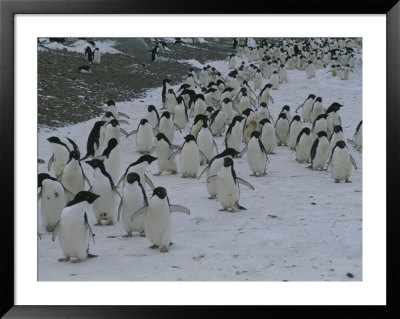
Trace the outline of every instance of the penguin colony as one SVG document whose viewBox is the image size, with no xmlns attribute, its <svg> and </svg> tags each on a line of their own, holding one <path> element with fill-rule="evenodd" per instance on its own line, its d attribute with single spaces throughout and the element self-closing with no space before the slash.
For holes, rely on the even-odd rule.
<svg viewBox="0 0 400 319">
<path fill-rule="evenodd" d="M 304 92 L 304 101 L 293 101 L 293 105 L 274 105 L 273 90 L 284 90 L 286 82 L 290 81 L 286 70 L 304 70 L 306 79 L 316 77 L 316 70 L 324 69 L 343 80 L 348 80 L 354 66 L 354 53 L 360 50 L 360 43 L 353 39 L 323 39 L 269 41 L 265 39 L 259 41 L 257 47 L 250 47 L 234 38 L 233 51 L 227 60 L 229 74 L 224 74 L 207 64 L 198 73 L 191 69 L 183 83 L 174 88 L 168 78 L 163 80 L 159 105 L 148 105 L 145 118 L 131 119 L 119 110 L 113 99 L 106 102 L 106 111 L 102 119 L 96 122 L 87 134 L 87 143 L 84 157 L 74 141 L 61 136 L 49 137 L 53 152 L 48 164 L 48 171 L 38 174 L 39 196 L 42 220 L 48 232 L 53 232 L 53 241 L 58 235 L 63 257 L 58 260 L 78 262 L 93 256 L 89 252 L 89 239 L 95 239 L 86 214 L 87 209 L 91 204 L 97 227 L 105 225 L 119 227 L 125 237 L 132 237 L 134 231 L 149 239 L 152 248 L 167 253 L 171 242 L 171 212 L 179 212 L 189 215 L 190 209 L 169 202 L 167 189 L 160 185 L 155 185 L 145 171 L 155 161 L 158 168 L 158 182 L 162 182 L 162 175 L 169 174 L 192 179 L 195 184 L 204 177 L 209 199 L 218 201 L 221 211 L 247 210 L 240 203 L 241 185 L 257 192 L 250 183 L 237 175 L 235 169 L 235 159 L 247 156 L 249 175 L 268 179 L 268 166 L 277 147 L 289 147 L 293 152 L 293 159 L 300 164 L 309 162 L 308 168 L 321 171 L 328 170 L 334 183 L 350 182 L 352 169 L 358 169 L 349 149 L 348 143 L 360 151 L 362 147 L 362 119 L 351 139 L 344 137 L 340 109 L 347 106 L 337 102 L 324 106 L 324 97 L 318 96 L 318 92 Z M 122 168 L 121 139 L 135 139 L 136 151 L 131 152 L 131 165 Z M 100 63 L 99 49 L 88 46 L 84 54 L 89 63 Z M 158 39 L 150 54 L 152 62 L 168 46 Z M 129 134 L 120 124 L 128 128 L 130 119 L 140 123 Z M 177 133 L 185 137 L 182 145 L 173 144 Z M 282 109 L 276 119 L 271 116 L 270 108 Z M 224 149 L 218 149 L 215 139 L 223 140 Z"/>
</svg>

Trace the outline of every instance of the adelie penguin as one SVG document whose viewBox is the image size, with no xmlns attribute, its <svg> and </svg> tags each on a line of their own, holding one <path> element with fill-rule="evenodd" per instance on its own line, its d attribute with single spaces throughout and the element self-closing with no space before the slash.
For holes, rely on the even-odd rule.
<svg viewBox="0 0 400 319">
<path fill-rule="evenodd" d="M 106 102 L 107 106 L 107 112 L 111 112 L 114 118 L 116 119 L 121 123 L 130 124 L 125 120 L 120 118 L 123 117 L 129 119 L 129 116 L 126 114 L 117 110 L 115 103 L 113 100 L 109 100 Z M 101 119 L 104 120 L 104 119 L 105 118 Z"/>
<path fill-rule="evenodd" d="M 216 179 L 217 189 L 217 195 L 221 204 L 223 208 L 221 211 L 227 211 L 234 212 L 235 209 L 245 210 L 247 209 L 239 204 L 240 196 L 239 184 L 243 184 L 250 188 L 250 189 L 254 190 L 254 187 L 246 181 L 236 176 L 236 173 L 233 166 L 234 164 L 232 158 L 225 156 L 223 166 L 217 175 L 210 176 L 207 180 L 207 182 L 211 182 Z"/>
<path fill-rule="evenodd" d="M 329 142 L 327 137 L 327 133 L 325 131 L 321 131 L 317 133 L 317 138 L 314 142 L 311 149 L 311 168 L 314 170 L 324 170 L 324 168 L 329 156 Z"/>
<path fill-rule="evenodd" d="M 318 132 L 323 131 L 327 132 L 327 122 L 326 120 L 328 115 L 326 114 L 321 114 L 314 120 L 312 128 L 312 133 L 314 138 L 316 138 Z"/>
<path fill-rule="evenodd" d="M 343 180 L 347 183 L 351 183 L 350 178 L 352 171 L 352 165 L 357 170 L 357 166 L 354 159 L 349 152 L 345 143 L 342 139 L 336 143 L 336 144 L 332 151 L 332 154 L 329 161 L 328 168 L 330 169 L 331 175 L 335 182 L 338 183 Z"/>
<path fill-rule="evenodd" d="M 57 179 L 60 179 L 65 166 L 69 160 L 70 156 L 70 150 L 77 148 L 76 144 L 72 140 L 68 138 L 61 138 L 53 136 L 47 139 L 51 144 L 53 153 L 48 163 L 48 171 L 50 172 L 52 168 Z"/>
<path fill-rule="evenodd" d="M 179 146 L 173 145 L 169 142 L 168 138 L 162 133 L 158 133 L 156 136 L 157 142 L 156 140 L 155 148 L 157 159 L 158 173 L 154 174 L 156 176 L 160 176 L 164 171 L 169 172 L 172 174 L 177 174 L 177 164 L 174 156 L 173 155 L 174 149 L 179 149 Z"/>
<path fill-rule="evenodd" d="M 113 225 L 115 220 L 116 214 L 116 206 L 117 194 L 119 194 L 110 175 L 106 170 L 103 161 L 99 159 L 94 159 L 86 162 L 94 169 L 93 175 L 92 186 L 90 190 L 101 196 L 92 207 L 93 212 L 95 218 L 97 222 L 95 226 L 103 225 L 102 220 L 106 220 L 106 225 Z"/>
<path fill-rule="evenodd" d="M 127 138 L 132 135 L 136 133 L 136 148 L 137 152 L 144 154 L 150 154 L 154 146 L 153 128 L 147 119 L 143 118 L 144 119 L 141 119 L 137 129 L 129 133 L 128 132 Z"/>
<path fill-rule="evenodd" d="M 87 46 L 85 50 L 85 56 L 87 59 L 89 63 L 90 64 L 93 60 L 93 53 L 90 46 Z"/>
<path fill-rule="evenodd" d="M 361 150 L 362 148 L 362 127 L 363 121 L 361 120 L 357 126 L 355 132 L 353 136 L 353 139 L 347 139 L 348 143 L 352 145 L 358 149 L 356 150 Z"/>
<path fill-rule="evenodd" d="M 283 145 L 287 145 L 287 141 L 289 134 L 289 121 L 288 121 L 286 113 L 280 113 L 278 118 L 275 124 L 275 129 L 277 144 L 279 146 Z"/>
<path fill-rule="evenodd" d="M 178 96 L 177 99 L 177 105 L 175 106 L 174 113 L 174 119 L 173 117 L 174 122 L 181 130 L 185 128 L 188 124 L 189 120 L 186 105 L 182 96 Z"/>
<path fill-rule="evenodd" d="M 260 132 L 254 130 L 251 134 L 251 138 L 247 146 L 247 154 L 248 164 L 250 169 L 252 173 L 251 176 L 262 176 L 266 174 L 266 167 L 268 158 L 267 156 L 267 152 L 262 143 L 260 139 Z"/>
<path fill-rule="evenodd" d="M 120 219 L 121 211 L 122 209 L 122 224 L 127 234 L 122 237 L 132 237 L 132 232 L 136 232 L 143 233 L 144 229 L 145 215 L 139 216 L 133 220 L 132 219 L 133 214 L 138 210 L 143 207 L 148 205 L 148 200 L 144 189 L 140 181 L 140 177 L 137 173 L 131 172 L 126 177 L 127 182 L 125 187 L 123 193 L 118 210 L 118 220 Z"/>
<path fill-rule="evenodd" d="M 175 126 L 179 131 L 181 131 L 179 127 L 174 123 L 171 115 L 169 111 L 164 111 L 161 116 L 160 119 L 158 127 L 159 132 L 163 133 L 168 139 L 171 143 L 173 143 L 174 137 L 174 130 Z"/>
<path fill-rule="evenodd" d="M 107 121 L 96 121 L 90 133 L 89 134 L 87 142 L 87 148 L 86 155 L 80 160 L 84 160 L 90 157 L 96 156 L 101 154 L 102 150 L 101 148 L 103 144 L 102 138 L 103 139 L 104 138 L 101 134 L 101 129 L 106 122 Z"/>
<path fill-rule="evenodd" d="M 168 252 L 168 247 L 171 243 L 171 212 L 181 212 L 190 215 L 189 209 L 183 206 L 170 204 L 167 194 L 166 188 L 160 186 L 154 189 L 153 194 L 149 202 L 148 206 L 145 206 L 134 213 L 132 217 L 133 223 L 140 215 L 145 214 L 145 234 L 146 236 L 152 244 L 149 248 L 154 249 L 160 249 L 160 252 Z"/>
<path fill-rule="evenodd" d="M 135 162 L 134 162 L 129 165 L 126 170 L 124 174 L 120 179 L 117 184 L 118 187 L 122 181 L 123 183 L 123 187 L 125 187 L 126 181 L 126 177 L 130 172 L 134 172 L 140 175 L 140 181 L 143 187 L 146 188 L 145 184 L 148 184 L 152 190 L 154 189 L 154 185 L 150 179 L 145 173 L 145 171 L 148 165 L 150 165 L 153 161 L 157 160 L 157 158 L 148 154 L 140 156 Z"/>
<path fill-rule="evenodd" d="M 121 172 L 122 156 L 121 148 L 118 142 L 115 138 L 113 138 L 108 141 L 107 147 L 104 150 L 102 154 L 102 158 L 104 158 L 104 166 L 106 170 L 110 175 L 114 183 L 118 180 L 119 177 Z"/>
<path fill-rule="evenodd" d="M 99 48 L 96 47 L 93 52 L 93 63 L 96 64 L 100 64 L 100 57 L 101 57 Z"/>
<path fill-rule="evenodd" d="M 101 196 L 88 191 L 82 191 L 75 195 L 74 199 L 68 203 L 62 211 L 61 217 L 55 228 L 52 237 L 54 242 L 58 234 L 59 238 L 59 243 L 65 258 L 58 259 L 59 262 L 65 262 L 70 261 L 71 257 L 76 259 L 71 262 L 78 263 L 86 258 L 95 257 L 97 256 L 89 254 L 89 242 L 90 236 L 94 240 L 94 235 L 88 221 L 86 212 L 87 208 Z"/>
<path fill-rule="evenodd" d="M 293 117 L 289 127 L 289 131 L 288 146 L 289 146 L 291 150 L 295 150 L 295 149 L 297 138 L 303 127 L 300 116 L 298 115 L 293 116 Z"/>
<path fill-rule="evenodd" d="M 201 156 L 200 165 L 204 163 L 205 162 L 209 162 L 209 160 L 213 157 L 214 153 L 214 147 L 216 151 L 216 153 L 218 153 L 218 149 L 214 139 L 210 130 L 207 124 L 207 122 L 203 122 L 203 124 L 197 136 L 196 140 L 199 150 L 205 157 Z"/>
<path fill-rule="evenodd" d="M 157 127 L 160 117 L 158 112 L 155 106 L 153 105 L 149 105 L 147 109 L 146 118 L 150 124 L 153 130 L 154 129 Z"/>
<path fill-rule="evenodd" d="M 221 109 L 214 110 L 210 118 L 210 130 L 213 136 L 221 136 L 225 129 L 225 125 L 227 117 L 227 114 Z"/>
<path fill-rule="evenodd" d="M 78 71 L 81 73 L 85 74 L 89 74 L 93 73 L 91 68 L 88 66 L 80 66 L 79 68 L 78 66 Z"/>
<path fill-rule="evenodd" d="M 296 160 L 300 163 L 306 162 L 310 162 L 311 150 L 311 148 L 313 143 L 313 139 L 311 134 L 311 130 L 307 127 L 306 127 L 302 129 L 297 138 L 295 150 L 296 152 Z"/>
<path fill-rule="evenodd" d="M 241 147 L 243 136 L 243 129 L 241 121 L 245 118 L 241 116 L 235 116 L 232 120 L 232 121 L 227 130 L 224 141 L 226 148 L 232 148 L 239 152 L 241 152 Z"/>
<path fill-rule="evenodd" d="M 274 126 L 268 118 L 264 118 L 266 119 L 262 119 L 259 123 L 261 127 L 260 132 L 260 139 L 268 155 L 269 154 L 275 154 L 273 151 L 277 145 L 276 140 L 276 134 Z"/>
<path fill-rule="evenodd" d="M 299 105 L 295 111 L 297 113 L 300 108 L 302 108 L 302 117 L 304 122 L 310 122 L 310 116 L 313 104 L 314 104 L 316 97 L 314 94 L 310 94 L 307 98 L 303 103 Z"/>
<path fill-rule="evenodd" d="M 164 109 L 166 108 L 165 103 L 166 99 L 166 95 L 168 91 L 168 90 L 172 88 L 170 84 L 170 80 L 171 79 L 167 78 L 163 80 L 162 97 L 162 104 Z"/>
</svg>

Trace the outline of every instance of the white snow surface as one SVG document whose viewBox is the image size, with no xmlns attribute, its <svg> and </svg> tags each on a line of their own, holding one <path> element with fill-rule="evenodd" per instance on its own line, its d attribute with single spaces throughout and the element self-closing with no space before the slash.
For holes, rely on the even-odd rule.
<svg viewBox="0 0 400 319">
<path fill-rule="evenodd" d="M 42 236 L 38 243 L 38 280 L 43 281 L 362 281 L 362 153 L 349 146 L 349 150 L 358 165 L 358 170 L 354 170 L 350 179 L 352 183 L 334 183 L 328 171 L 314 171 L 295 161 L 295 154 L 287 146 L 276 147 L 274 155 L 269 155 L 266 177 L 253 177 L 248 166 L 246 153 L 242 158 L 234 160 L 234 167 L 238 176 L 250 182 L 256 189 L 251 190 L 241 185 L 240 204 L 248 209 L 232 213 L 218 211 L 222 208 L 218 200 L 209 200 L 204 176 L 199 180 L 164 173 L 160 176 L 153 176 L 157 171 L 157 163 L 152 163 L 146 171 L 156 186 L 164 186 L 167 190 L 171 204 L 183 205 L 190 209 L 191 215 L 172 213 L 172 243 L 167 254 L 148 248 L 151 244 L 147 238 L 136 235 L 130 238 L 122 238 L 125 233 L 121 221 L 111 226 L 93 226 L 95 222 L 91 208 L 86 212 L 95 235 L 96 244 L 90 243 L 90 252 L 99 257 L 85 260 L 78 264 L 57 262 L 63 256 L 58 241 L 52 242 L 50 233 L 46 232 L 38 213 L 38 229 Z M 352 138 L 357 125 L 362 118 L 362 58 L 358 54 L 355 69 L 346 82 L 334 77 L 324 69 L 317 70 L 316 78 L 307 79 L 304 71 L 287 70 L 288 83 L 282 83 L 278 91 L 270 90 L 275 102 L 269 107 L 275 120 L 283 105 L 289 104 L 292 114 L 311 92 L 322 97 L 325 108 L 335 101 L 345 105 L 340 111 L 345 138 Z M 55 129 L 39 128 L 38 139 L 38 157 L 47 161 L 38 167 L 39 172 L 47 172 L 47 164 L 52 152 L 50 144 L 46 139 L 51 136 L 69 137 L 77 143 L 83 156 L 86 151 L 87 137 L 98 117 L 86 122 Z M 129 102 L 117 103 L 118 110 L 130 116 L 129 125 L 121 124 L 128 132 L 136 128 L 140 119 L 144 117 L 150 103 L 161 109 L 161 87 L 148 91 L 145 97 Z M 141 156 L 136 150 L 135 136 L 127 138 L 121 136 L 123 170 Z M 225 61 L 206 62 L 226 76 L 229 64 Z M 174 144 L 182 145 L 184 136 L 189 133 L 189 126 L 181 133 L 175 132 Z M 93 170 L 85 163 L 81 163 L 87 175 L 92 180 Z M 219 152 L 223 150 L 223 137 L 216 137 Z"/>
</svg>

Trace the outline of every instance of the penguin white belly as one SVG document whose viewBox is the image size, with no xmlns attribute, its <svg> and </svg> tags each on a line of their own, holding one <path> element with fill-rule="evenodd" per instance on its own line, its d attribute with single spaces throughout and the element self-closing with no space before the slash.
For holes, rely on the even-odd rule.
<svg viewBox="0 0 400 319">
<path fill-rule="evenodd" d="M 354 136 L 354 141 L 356 144 L 358 149 L 361 149 L 362 147 L 362 127 L 361 125 L 358 131 Z"/>
<path fill-rule="evenodd" d="M 228 103 L 223 103 L 221 107 L 221 111 L 222 111 L 226 114 L 226 118 L 225 123 L 228 124 L 230 123 L 233 117 L 233 112 L 232 103 L 230 102 Z"/>
<path fill-rule="evenodd" d="M 221 169 L 223 165 L 223 159 L 218 158 L 214 160 L 212 164 L 208 170 L 206 176 L 206 180 L 211 176 L 218 175 L 218 174 Z M 211 180 L 213 181 L 206 182 L 207 190 L 210 195 L 210 196 L 214 197 L 216 196 L 218 192 L 217 188 L 217 184 L 216 180 Z"/>
<path fill-rule="evenodd" d="M 320 103 L 317 107 L 315 104 L 313 109 L 310 118 L 311 116 L 311 122 L 313 123 L 318 116 L 325 113 L 325 111 L 322 105 Z"/>
<path fill-rule="evenodd" d="M 276 136 L 278 145 L 286 144 L 287 139 L 288 137 L 289 129 L 289 125 L 287 120 L 279 120 L 275 128 Z"/>
<path fill-rule="evenodd" d="M 235 184 L 232 176 L 231 169 L 226 167 L 222 168 L 217 177 L 217 187 L 219 200 L 223 208 L 233 208 L 235 204 L 239 199 L 239 188 L 237 184 Z"/>
<path fill-rule="evenodd" d="M 244 97 L 240 100 L 238 109 L 240 113 L 241 113 L 248 108 L 252 107 L 251 106 L 250 101 L 248 97 Z"/>
<path fill-rule="evenodd" d="M 121 175 L 121 168 L 122 158 L 121 149 L 119 145 L 119 143 L 111 152 L 109 156 L 109 157 L 104 160 L 104 165 L 106 170 L 110 175 L 112 179 L 115 184 L 117 183 Z"/>
<path fill-rule="evenodd" d="M 133 214 L 138 210 L 144 206 L 144 200 L 143 196 L 142 191 L 138 184 L 134 183 L 130 184 L 128 183 L 124 189 L 123 196 L 122 223 L 124 228 L 127 233 L 134 232 L 139 232 L 144 231 L 144 222 L 146 215 L 144 214 L 138 216 L 132 221 L 131 219 Z"/>
<path fill-rule="evenodd" d="M 330 143 L 330 151 L 332 151 L 338 141 L 342 140 L 345 141 L 345 139 L 342 133 L 340 132 L 338 133 L 334 133 L 332 136 Z"/>
<path fill-rule="evenodd" d="M 327 122 L 323 120 L 320 120 L 316 122 L 315 125 L 313 129 L 313 137 L 316 138 L 317 138 L 317 136 L 318 132 L 322 131 L 327 132 Z"/>
<path fill-rule="evenodd" d="M 182 129 L 183 129 L 187 126 L 188 122 L 186 115 L 185 108 L 186 107 L 182 104 L 178 104 L 175 108 L 175 113 L 174 120 L 177 125 Z"/>
<path fill-rule="evenodd" d="M 271 119 L 270 113 L 269 113 L 268 109 L 264 107 L 260 107 L 257 111 L 257 119 L 259 123 L 262 119 L 268 118 L 266 119 Z"/>
<path fill-rule="evenodd" d="M 296 156 L 298 161 L 301 162 L 309 162 L 310 160 L 310 156 L 312 144 L 313 142 L 311 134 L 309 135 L 303 134 L 299 141 L 299 142 L 296 147 Z"/>
<path fill-rule="evenodd" d="M 137 151 L 143 153 L 149 153 L 154 145 L 154 141 L 153 132 L 151 125 L 148 123 L 144 124 L 146 125 L 141 125 L 137 133 L 136 139 L 136 143 Z"/>
<path fill-rule="evenodd" d="M 327 139 L 328 138 L 320 138 L 316 153 L 312 163 L 312 168 L 315 169 L 324 169 L 325 164 L 327 161 L 329 153 L 329 143 Z"/>
<path fill-rule="evenodd" d="M 281 83 L 283 82 L 287 82 L 287 74 L 285 69 L 280 69 L 279 74 L 280 81 Z"/>
<path fill-rule="evenodd" d="M 51 229 L 56 225 L 59 220 L 61 216 L 62 211 L 65 206 L 67 202 L 67 198 L 65 194 L 64 190 L 62 186 L 59 182 L 49 180 L 45 180 L 42 182 L 43 188 L 42 186 L 41 209 L 41 217 L 43 224 Z"/>
<path fill-rule="evenodd" d="M 261 90 L 263 81 L 261 73 L 257 73 L 255 77 L 253 85 L 255 91 L 256 90 Z"/>
<path fill-rule="evenodd" d="M 206 104 L 204 100 L 198 99 L 195 103 L 194 108 L 194 112 L 193 116 L 196 117 L 196 115 L 205 113 L 206 111 Z"/>
<path fill-rule="evenodd" d="M 126 177 L 129 173 L 134 172 L 138 174 L 140 178 L 140 182 L 144 189 L 146 189 L 145 172 L 146 168 L 148 164 L 145 162 L 144 162 L 137 165 L 133 166 L 130 167 L 127 172 L 124 181 L 124 188 L 127 182 L 126 181 L 127 177 Z"/>
<path fill-rule="evenodd" d="M 187 175 L 192 177 L 196 176 L 200 167 L 200 159 L 199 150 L 195 142 L 193 141 L 190 142 L 185 144 L 181 152 L 180 162 L 180 166 L 182 175 Z"/>
<path fill-rule="evenodd" d="M 258 139 L 254 138 L 253 138 L 249 141 L 248 146 L 247 152 L 248 164 L 250 169 L 253 174 L 260 175 L 264 173 L 266 166 L 266 156 L 264 152 L 263 153 L 259 145 Z"/>
<path fill-rule="evenodd" d="M 157 126 L 158 122 L 158 120 L 156 112 L 152 111 L 153 112 L 149 112 L 146 114 L 146 118 L 150 124 L 153 129 Z"/>
<path fill-rule="evenodd" d="M 171 239 L 171 221 L 170 210 L 168 204 L 166 200 L 162 200 L 156 197 L 153 197 L 147 211 L 145 222 L 145 233 L 147 238 L 154 244 L 160 247 L 164 246 L 168 247 L 170 243 Z"/>
<path fill-rule="evenodd" d="M 271 79 L 272 89 L 274 90 L 278 90 L 279 88 L 280 83 L 279 76 L 276 74 L 272 74 Z"/>
<path fill-rule="evenodd" d="M 239 124 L 237 124 L 233 127 L 230 135 L 228 136 L 227 141 L 227 147 L 230 147 L 235 149 L 235 150 L 239 152 L 242 150 L 240 149 L 243 137 L 242 126 L 239 122 Z"/>
<path fill-rule="evenodd" d="M 92 208 L 95 217 L 97 221 L 104 219 L 110 221 L 115 221 L 116 211 L 115 206 L 116 200 L 116 196 L 117 196 L 113 190 L 111 190 L 111 186 L 109 181 L 107 177 L 101 176 L 97 176 L 96 172 L 93 179 L 92 192 L 101 196 L 92 204 Z"/>
<path fill-rule="evenodd" d="M 167 96 L 166 103 L 166 107 L 169 112 L 173 115 L 175 111 L 175 106 L 177 105 L 177 101 L 175 97 L 176 96 Z"/>
<path fill-rule="evenodd" d="M 312 99 L 308 99 L 304 104 L 302 109 L 302 113 L 303 121 L 306 122 L 310 122 L 310 115 L 312 108 L 313 101 Z"/>
<path fill-rule="evenodd" d="M 62 214 L 59 227 L 59 243 L 64 255 L 67 257 L 71 257 L 75 258 L 82 259 L 86 258 L 87 254 L 87 250 L 89 242 L 89 230 L 84 222 L 83 207 L 81 212 L 75 211 L 80 204 L 78 204 L 73 206 L 65 208 Z"/>
<path fill-rule="evenodd" d="M 120 140 L 120 128 L 118 125 L 115 127 L 111 126 L 113 125 L 108 125 L 106 128 L 105 133 L 104 144 L 104 148 L 106 148 L 109 140 L 113 138 L 115 138 L 119 144 Z"/>
<path fill-rule="evenodd" d="M 172 153 L 172 151 L 169 146 L 166 142 L 162 141 L 157 143 L 155 148 L 157 156 L 157 163 L 159 172 L 165 171 L 170 172 L 177 172 L 177 164 L 174 156 L 169 159 L 168 158 Z"/>
<path fill-rule="evenodd" d="M 160 122 L 159 128 L 159 132 L 163 133 L 168 139 L 172 145 L 173 142 L 174 136 L 174 127 L 172 121 L 163 117 Z"/>
<path fill-rule="evenodd" d="M 211 133 L 208 128 L 202 128 L 198 134 L 197 139 L 197 141 L 198 149 L 201 150 L 206 157 L 206 159 L 204 159 L 202 155 L 199 157 L 203 159 L 201 160 L 206 160 L 206 161 L 210 160 L 213 156 L 213 151 L 214 147 L 213 142 L 213 138 Z"/>
<path fill-rule="evenodd" d="M 74 195 L 78 193 L 80 191 L 84 190 L 84 180 L 82 170 L 77 160 L 72 159 L 65 167 L 63 172 L 62 179 L 62 183 L 66 189 L 73 193 Z M 68 198 L 68 200 L 72 200 L 74 198 Z"/>
<path fill-rule="evenodd" d="M 221 110 L 217 115 L 214 120 L 212 124 L 210 126 L 212 132 L 214 136 L 217 136 L 222 134 L 224 130 L 227 116 L 225 112 Z"/>
<path fill-rule="evenodd" d="M 99 50 L 95 50 L 94 52 L 93 63 L 96 64 L 100 64 L 100 54 Z"/>
<path fill-rule="evenodd" d="M 276 146 L 276 136 L 275 129 L 272 125 L 267 123 L 266 125 L 265 123 L 261 133 L 260 139 L 263 144 L 267 154 L 269 154 L 273 152 Z"/>
<path fill-rule="evenodd" d="M 54 157 L 52 168 L 55 175 L 57 177 L 62 174 L 63 170 L 69 159 L 69 152 L 65 146 L 58 144 L 54 143 L 50 144 L 52 145 Z"/>
<path fill-rule="evenodd" d="M 243 131 L 244 142 L 246 142 L 246 143 L 250 140 L 252 132 L 257 130 L 258 126 L 257 118 L 256 116 L 252 117 L 254 116 L 250 117 L 249 117 L 246 122 L 244 132 Z"/>
<path fill-rule="evenodd" d="M 302 129 L 303 128 L 301 123 L 298 121 L 294 121 L 290 127 L 288 143 L 288 147 L 289 146 L 291 150 L 294 150 L 296 145 L 297 138 L 299 134 Z"/>
<path fill-rule="evenodd" d="M 99 134 L 99 144 L 97 148 L 95 143 L 94 147 L 95 151 L 95 152 L 94 156 L 98 156 L 101 155 L 104 149 L 105 138 L 105 134 L 106 130 L 104 126 L 101 126 Z"/>
<path fill-rule="evenodd" d="M 337 147 L 332 157 L 330 165 L 331 173 L 332 178 L 336 181 L 349 180 L 349 178 L 351 174 L 351 164 L 350 157 L 347 151 L 342 149 L 340 149 Z"/>
</svg>

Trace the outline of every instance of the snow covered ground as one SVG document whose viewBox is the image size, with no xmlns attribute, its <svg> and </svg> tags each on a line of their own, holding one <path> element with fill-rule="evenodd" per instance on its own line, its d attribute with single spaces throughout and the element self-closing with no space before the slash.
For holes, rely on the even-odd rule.
<svg viewBox="0 0 400 319">
<path fill-rule="evenodd" d="M 308 164 L 301 164 L 295 161 L 295 154 L 287 147 L 277 147 L 275 156 L 270 154 L 266 177 L 252 177 L 248 166 L 246 153 L 241 159 L 234 159 L 236 174 L 254 185 L 255 191 L 241 186 L 240 204 L 246 207 L 246 211 L 220 212 L 221 204 L 216 200 L 209 200 L 204 176 L 200 179 L 183 179 L 178 175 L 153 176 L 157 171 L 157 163 L 150 164 L 147 173 L 156 186 L 163 186 L 167 189 L 170 202 L 188 207 L 191 212 L 190 216 L 172 213 L 172 244 L 167 254 L 147 248 L 152 244 L 144 237 L 121 238 L 125 234 L 121 221 L 113 226 L 92 227 L 95 234 L 96 244 L 90 246 L 91 253 L 99 256 L 78 264 L 57 262 L 58 258 L 63 257 L 58 241 L 52 242 L 50 233 L 45 232 L 38 213 L 38 229 L 42 236 L 38 243 L 38 280 L 47 281 L 264 281 L 362 281 L 362 153 L 349 146 L 350 151 L 358 166 L 350 178 L 352 183 L 335 183 L 327 171 L 313 171 L 307 168 Z M 323 98 L 325 108 L 335 101 L 345 105 L 340 111 L 345 138 L 352 138 L 357 125 L 362 118 L 362 70 L 361 55 L 358 55 L 354 71 L 346 82 L 334 77 L 324 69 L 317 70 L 316 78 L 307 79 L 304 71 L 288 70 L 288 83 L 283 83 L 278 91 L 271 91 L 274 101 L 270 109 L 275 120 L 283 105 L 288 104 L 293 112 L 312 93 Z M 87 122 L 52 130 L 39 127 L 38 140 L 38 157 L 47 161 L 38 167 L 38 172 L 47 172 L 47 163 L 52 153 L 50 144 L 46 139 L 51 136 L 68 137 L 77 142 L 82 154 L 86 151 L 87 137 L 98 117 Z M 121 124 L 128 132 L 136 128 L 139 121 L 146 113 L 149 103 L 161 108 L 161 87 L 147 92 L 145 97 L 126 103 L 117 103 L 117 108 L 130 116 L 129 125 Z M 135 136 L 127 138 L 121 136 L 124 169 L 141 155 L 136 152 Z M 208 61 L 225 76 L 228 72 L 228 61 Z M 188 128 L 181 133 L 175 132 L 174 144 L 182 145 L 184 135 L 190 132 Z M 85 163 L 81 163 L 90 180 L 94 171 Z M 90 208 L 87 212 L 91 226 L 96 222 Z M 223 150 L 223 137 L 216 137 L 219 150 Z M 195 59 L 192 64 L 199 66 Z"/>
</svg>

